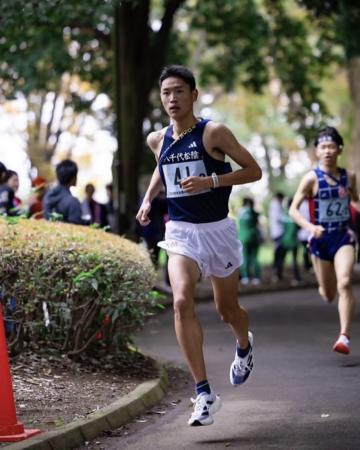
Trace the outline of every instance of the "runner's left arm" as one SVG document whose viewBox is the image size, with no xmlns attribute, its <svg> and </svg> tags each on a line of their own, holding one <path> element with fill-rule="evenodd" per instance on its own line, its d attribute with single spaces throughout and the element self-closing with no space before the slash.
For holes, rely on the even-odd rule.
<svg viewBox="0 0 360 450">
<path fill-rule="evenodd" d="M 219 160 L 224 160 L 226 154 L 242 168 L 226 174 L 218 175 L 219 187 L 238 185 L 253 182 L 259 180 L 262 176 L 262 171 L 260 167 L 248 150 L 243 147 L 237 140 L 233 134 L 225 125 L 211 122 L 206 126 L 203 138 L 204 145 L 209 154 Z M 182 181 L 181 186 L 186 192 L 195 193 L 213 187 L 213 180 L 211 176 L 205 177 L 189 177 Z"/>
</svg>

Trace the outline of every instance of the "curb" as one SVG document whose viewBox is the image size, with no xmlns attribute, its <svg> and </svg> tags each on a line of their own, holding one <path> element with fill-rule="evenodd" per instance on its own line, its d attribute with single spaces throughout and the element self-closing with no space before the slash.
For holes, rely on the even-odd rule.
<svg viewBox="0 0 360 450">
<path fill-rule="evenodd" d="M 141 414 L 161 401 L 166 392 L 168 384 L 168 379 L 166 370 L 163 365 L 157 363 L 159 375 L 157 379 L 146 381 L 135 388 L 135 390 L 109 405 L 89 415 L 86 419 L 76 420 L 58 429 L 45 432 L 32 438 L 6 446 L 3 450 L 69 450 L 77 447 L 81 445 L 86 441 L 91 441 L 104 431 L 113 430 L 127 423 L 137 416 Z"/>
</svg>

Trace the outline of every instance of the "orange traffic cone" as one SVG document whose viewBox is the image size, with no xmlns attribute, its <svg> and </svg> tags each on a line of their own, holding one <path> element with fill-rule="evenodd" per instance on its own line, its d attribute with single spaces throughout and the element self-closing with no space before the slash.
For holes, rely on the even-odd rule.
<svg viewBox="0 0 360 450">
<path fill-rule="evenodd" d="M 0 300 L 0 381 L 0 434 L 0 442 L 12 442 L 26 439 L 40 433 L 41 431 L 37 429 L 24 429 L 23 424 L 17 421 L 15 404 L 8 358 L 2 308 L 2 304 Z"/>
</svg>

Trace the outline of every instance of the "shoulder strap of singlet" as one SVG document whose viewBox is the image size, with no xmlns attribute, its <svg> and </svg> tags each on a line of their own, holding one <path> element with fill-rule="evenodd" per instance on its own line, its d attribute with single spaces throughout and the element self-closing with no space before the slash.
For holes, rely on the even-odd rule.
<svg viewBox="0 0 360 450">
<path fill-rule="evenodd" d="M 326 176 L 335 182 L 339 185 L 343 184 L 341 183 L 342 179 L 344 176 L 345 174 L 345 181 L 347 185 L 347 175 L 346 170 L 342 168 L 338 168 L 338 169 L 340 173 L 340 179 L 339 179 L 328 173 L 322 170 L 318 167 L 315 169 L 315 173 L 323 175 L 321 176 L 324 177 Z"/>
<path fill-rule="evenodd" d="M 185 134 L 180 138 L 174 141 L 172 138 L 172 125 L 169 125 L 169 126 L 166 131 L 164 139 L 163 147 L 161 150 L 159 160 L 159 164 L 161 164 L 164 159 L 169 151 L 173 146 L 178 144 L 178 142 L 181 142 L 182 138 L 202 129 L 209 120 L 205 119 L 201 119 L 192 130 Z M 165 146 L 168 141 L 170 143 L 166 146 Z"/>
</svg>

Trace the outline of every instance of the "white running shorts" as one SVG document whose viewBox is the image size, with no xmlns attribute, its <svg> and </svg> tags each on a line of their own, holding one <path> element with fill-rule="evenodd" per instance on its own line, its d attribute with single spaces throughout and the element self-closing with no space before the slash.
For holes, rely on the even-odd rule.
<svg viewBox="0 0 360 450">
<path fill-rule="evenodd" d="M 164 249 L 169 253 L 184 255 L 195 261 L 198 265 L 203 276 L 208 277 L 212 275 L 223 278 L 232 274 L 242 263 L 242 245 L 238 239 L 235 222 L 231 218 L 226 218 L 220 221 L 196 224 L 182 221 L 170 221 L 166 223 L 165 240 L 158 243 L 158 246 Z"/>
</svg>

